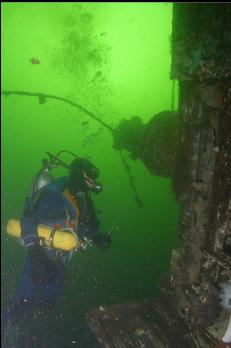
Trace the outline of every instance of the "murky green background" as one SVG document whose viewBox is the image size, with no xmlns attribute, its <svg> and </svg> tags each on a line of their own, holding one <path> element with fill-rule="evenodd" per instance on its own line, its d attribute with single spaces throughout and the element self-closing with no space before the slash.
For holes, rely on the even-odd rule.
<svg viewBox="0 0 231 348">
<path fill-rule="evenodd" d="M 171 191 L 169 179 L 151 176 L 141 161 L 132 161 L 125 151 L 125 156 L 135 177 L 137 189 L 144 203 L 143 209 L 135 203 L 128 176 L 123 166 L 118 152 L 113 149 L 113 139 L 107 129 L 76 108 L 61 101 L 48 99 L 42 104 L 34 97 L 12 95 L 7 97 L 2 96 L 2 221 L 1 225 L 2 245 L 2 298 L 3 308 L 12 297 L 18 284 L 25 254 L 24 249 L 6 235 L 6 223 L 11 217 L 20 218 L 26 194 L 33 176 L 40 167 L 46 151 L 56 153 L 62 149 L 70 150 L 80 156 L 90 158 L 101 170 L 100 180 L 104 186 L 104 191 L 98 196 L 94 196 L 95 205 L 101 212 L 100 216 L 102 231 L 111 231 L 113 239 L 111 251 L 101 254 L 94 247 L 83 254 L 75 254 L 69 266 L 69 283 L 57 308 L 52 315 L 44 333 L 43 323 L 37 324 L 37 329 L 43 332 L 47 342 L 46 347 L 88 347 L 84 315 L 88 308 L 153 297 L 157 293 L 156 285 L 159 278 L 168 271 L 171 249 L 178 244 L 177 231 L 179 208 Z M 139 115 L 145 123 L 157 112 L 171 109 L 173 83 L 170 79 L 171 49 L 172 3 L 2 3 L 2 90 L 21 91 L 49 94 L 69 99 L 85 107 L 114 128 L 121 119 Z M 65 169 L 56 169 L 53 173 L 57 176 L 65 174 Z M 64 155 L 63 160 L 72 161 L 72 156 Z M 32 64 L 32 58 L 38 59 L 40 64 Z"/>
</svg>

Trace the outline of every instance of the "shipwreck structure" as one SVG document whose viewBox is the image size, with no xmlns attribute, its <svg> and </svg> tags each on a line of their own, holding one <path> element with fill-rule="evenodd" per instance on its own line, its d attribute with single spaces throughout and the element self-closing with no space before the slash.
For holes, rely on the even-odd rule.
<svg viewBox="0 0 231 348">
<path fill-rule="evenodd" d="M 139 303 L 117 305 L 113 307 L 93 310 L 87 314 L 89 326 L 95 334 L 102 347 L 115 348 L 127 347 L 168 348 L 215 348 L 227 329 L 230 313 L 222 309 L 219 300 L 221 283 L 231 281 L 231 20 L 231 4 L 197 4 L 175 3 L 173 7 L 172 57 L 171 78 L 179 80 L 179 109 L 177 114 L 168 114 L 170 123 L 158 122 L 164 117 L 164 113 L 145 126 L 136 116 L 130 124 L 122 121 L 115 133 L 115 148 L 125 148 L 131 152 L 131 157 L 141 159 L 152 174 L 172 177 L 172 186 L 181 208 L 179 231 L 182 241 L 180 249 L 172 251 L 169 273 L 159 284 L 161 297 Z M 152 136 L 155 132 L 162 135 L 161 141 L 157 144 Z"/>
</svg>

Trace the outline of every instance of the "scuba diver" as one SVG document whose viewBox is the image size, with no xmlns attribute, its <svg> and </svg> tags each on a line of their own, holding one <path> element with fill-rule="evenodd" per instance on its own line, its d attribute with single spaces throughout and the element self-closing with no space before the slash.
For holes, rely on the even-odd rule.
<svg viewBox="0 0 231 348">
<path fill-rule="evenodd" d="M 32 189 L 26 201 L 25 207 L 21 221 L 21 237 L 28 254 L 25 261 L 20 284 L 12 304 L 8 307 L 3 316 L 2 321 L 2 328 L 6 328 L 8 324 L 16 323 L 23 319 L 28 318 L 35 313 L 42 313 L 53 308 L 57 302 L 61 291 L 65 282 L 65 265 L 71 258 L 73 251 L 65 251 L 46 246 L 38 235 L 37 228 L 39 224 L 50 226 L 52 230 L 67 229 L 77 235 L 78 239 L 82 244 L 82 250 L 86 248 L 88 242 L 92 243 L 102 250 L 108 250 L 111 246 L 111 235 L 107 233 L 101 233 L 99 228 L 100 222 L 97 217 L 91 197 L 91 192 L 97 193 L 102 190 L 102 186 L 95 181 L 99 175 L 99 170 L 88 159 L 76 157 L 69 166 L 67 165 L 58 158 L 61 152 L 71 152 L 67 151 L 60 151 L 55 157 L 49 153 L 50 161 L 43 160 L 43 167 L 39 172 L 33 183 Z M 49 170 L 59 165 L 63 166 L 69 170 L 69 176 L 59 178 L 54 180 Z"/>
</svg>

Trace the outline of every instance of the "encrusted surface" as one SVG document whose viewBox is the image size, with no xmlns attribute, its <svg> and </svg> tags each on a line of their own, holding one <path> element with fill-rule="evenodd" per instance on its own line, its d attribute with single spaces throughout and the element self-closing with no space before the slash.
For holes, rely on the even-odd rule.
<svg viewBox="0 0 231 348">
<path fill-rule="evenodd" d="M 204 80 L 209 79 L 222 80 L 231 78 L 231 7 L 230 3 L 186 3 L 175 3 L 173 6 L 173 22 L 172 45 L 172 78 L 182 80 Z"/>
</svg>

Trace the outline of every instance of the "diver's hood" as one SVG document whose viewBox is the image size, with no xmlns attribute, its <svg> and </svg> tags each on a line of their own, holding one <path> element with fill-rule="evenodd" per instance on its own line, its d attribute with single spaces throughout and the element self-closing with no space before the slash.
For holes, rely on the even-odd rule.
<svg viewBox="0 0 231 348">
<path fill-rule="evenodd" d="M 70 168 L 68 186 L 72 193 L 75 193 L 81 191 L 85 192 L 88 191 L 98 193 L 103 190 L 102 189 L 102 185 L 96 182 L 97 177 L 98 179 L 99 173 L 99 169 L 95 166 L 88 160 L 83 158 L 77 158 L 71 163 Z M 94 182 L 94 186 L 92 188 L 88 187 L 88 186 L 85 181 L 86 180 L 86 176 L 92 181 Z"/>
</svg>

